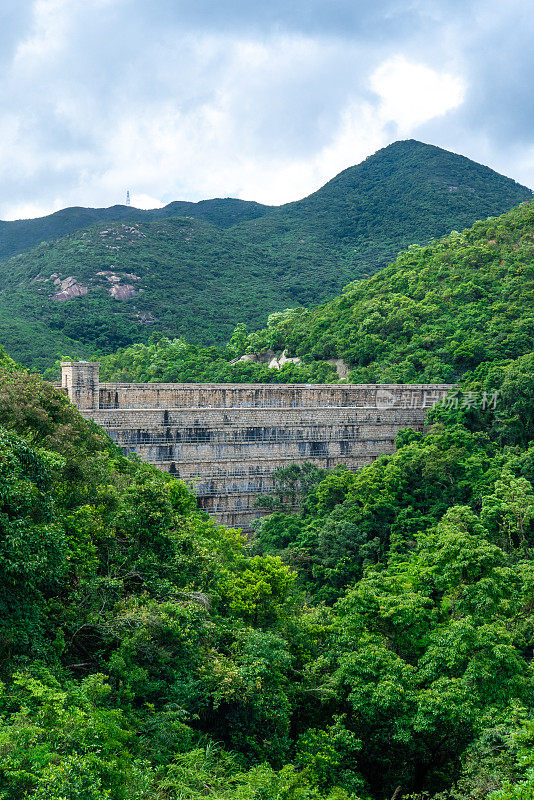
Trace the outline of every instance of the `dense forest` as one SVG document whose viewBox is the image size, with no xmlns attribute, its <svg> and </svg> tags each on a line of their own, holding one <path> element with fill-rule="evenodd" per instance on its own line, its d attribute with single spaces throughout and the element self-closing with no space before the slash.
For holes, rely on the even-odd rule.
<svg viewBox="0 0 534 800">
<path fill-rule="evenodd" d="M 171 340 L 161 335 L 153 334 L 147 344 L 140 343 L 119 350 L 115 353 L 100 357 L 100 374 L 104 380 L 143 382 L 226 382 L 249 383 L 325 383 L 338 381 L 338 375 L 333 365 L 323 361 L 312 361 L 308 364 L 287 362 L 281 369 L 270 368 L 266 363 L 251 361 L 240 362 L 238 357 L 245 348 L 249 348 L 246 326 L 239 324 L 226 347 L 195 345 L 180 338 Z M 58 376 L 60 367 L 58 362 L 49 372 L 51 376 Z"/>
<path fill-rule="evenodd" d="M 422 247 L 412 246 L 400 255 L 394 263 L 368 280 L 352 283 L 341 296 L 322 306 L 287 314 L 269 328 L 251 336 L 246 349 L 286 348 L 288 353 L 316 360 L 342 358 L 352 369 L 349 378 L 352 382 L 404 382 L 453 380 L 482 362 L 515 357 L 532 349 L 534 329 L 532 295 L 534 271 L 534 202 L 524 204 L 504 215 L 479 222 L 461 233 L 455 232 L 441 240 Z"/>
<path fill-rule="evenodd" d="M 138 342 L 146 343 L 154 332 L 175 340 L 178 336 L 201 345 L 224 345 L 239 322 L 254 330 L 265 325 L 270 313 L 330 300 L 350 282 L 373 274 L 395 257 L 399 250 L 471 224 L 474 220 L 501 213 L 532 197 L 532 191 L 466 158 L 411 140 L 390 145 L 354 167 L 348 168 L 308 198 L 273 209 L 233 200 L 207 201 L 203 204 L 173 204 L 155 212 L 141 212 L 121 206 L 105 210 L 69 209 L 41 220 L 3 224 L 7 247 L 23 249 L 38 235 L 46 238 L 34 248 L 0 261 L 0 338 L 11 357 L 35 369 L 48 369 L 59 356 L 102 356 Z M 73 232 L 56 241 L 56 236 L 68 230 Z M 98 223 L 79 230 L 90 220 Z"/>
<path fill-rule="evenodd" d="M 534 262 L 534 204 L 529 204 L 423 247 L 411 247 L 377 276 L 350 285 L 341 297 L 311 310 L 295 309 L 271 316 L 268 328 L 250 334 L 239 324 L 226 347 L 206 347 L 159 335 L 103 359 L 104 375 L 137 380 L 336 380 L 332 359 L 344 359 L 352 380 L 455 380 L 460 387 L 430 413 L 428 432 L 400 431 L 394 452 L 353 474 L 339 467 L 327 472 L 309 464 L 278 471 L 276 491 L 257 500 L 264 515 L 248 540 L 204 515 L 187 485 L 134 458 L 125 458 L 99 428 L 83 420 L 64 395 L 2 354 L 0 362 L 0 749 L 0 797 L 9 800 L 493 800 L 530 800 L 534 795 L 534 367 L 529 280 Z M 275 370 L 260 362 L 235 362 L 243 353 L 270 350 L 297 354 L 302 360 Z"/>
<path fill-rule="evenodd" d="M 395 452 L 354 473 L 293 465 L 276 472 L 276 491 L 257 500 L 262 515 L 250 537 L 217 524 L 200 510 L 189 486 L 118 450 L 101 429 L 84 420 L 63 394 L 0 351 L 0 800 L 530 800 L 534 795 L 534 388 L 532 273 L 534 265 L 534 202 L 437 240 L 428 237 L 471 222 L 480 198 L 497 213 L 525 197 L 522 188 L 465 159 L 411 141 L 395 145 L 341 175 L 309 199 L 276 210 L 218 205 L 203 210 L 221 219 L 164 217 L 151 222 L 119 220 L 83 230 L 2 263 L 1 327 L 12 352 L 28 351 L 27 363 L 52 368 L 54 355 L 97 355 L 103 378 L 135 381 L 336 382 L 340 364 L 352 382 L 452 382 L 459 388 L 430 412 L 428 432 L 400 431 Z M 71 275 L 91 291 L 61 303 L 49 301 Z M 321 281 L 327 298 L 355 276 L 340 296 L 306 309 Z M 109 287 L 130 285 L 137 293 L 124 301 L 110 295 Z M 403 204 L 403 169 L 414 171 L 414 185 Z M 177 241 L 188 281 L 178 279 L 175 254 Z M 282 353 L 298 360 L 270 368 L 271 356 Z M 397 246 L 411 245 L 376 275 Z M 259 294 L 266 270 L 277 278 Z M 231 214 L 250 214 L 256 218 L 232 223 Z M 355 213 L 359 190 L 367 216 Z M 376 203 L 364 191 L 375 181 Z M 462 178 L 453 182 L 450 171 L 462 167 Z"/>
<path fill-rule="evenodd" d="M 139 381 L 332 382 L 339 380 L 332 360 L 341 359 L 348 369 L 349 382 L 453 382 L 470 373 L 482 363 L 513 359 L 532 351 L 534 338 L 534 310 L 532 300 L 534 265 L 534 203 L 530 201 L 497 218 L 489 218 L 460 233 L 455 232 L 426 246 L 413 246 L 399 255 L 395 262 L 371 278 L 352 283 L 339 298 L 309 310 L 299 307 L 270 315 L 268 328 L 247 334 L 244 324 L 237 326 L 228 346 L 207 348 L 155 335 L 149 343 L 134 345 L 102 358 L 103 374 L 110 379 Z M 252 361 L 231 363 L 245 353 L 282 352 L 301 358 L 301 364 L 287 363 L 279 370 Z"/>
<path fill-rule="evenodd" d="M 0 382 L 0 606 L 0 796 L 10 800 L 351 800 L 483 800 L 525 800 L 534 794 L 533 659 L 534 433 L 534 360 L 527 356 L 483 363 L 450 402 L 434 410 L 430 433 L 400 432 L 395 455 L 382 457 L 355 475 L 338 468 L 327 474 L 308 466 L 279 472 L 277 492 L 259 501 L 270 512 L 247 543 L 238 531 L 223 529 L 196 508 L 195 499 L 184 484 L 120 452 L 97 427 L 84 421 L 63 394 L 2 356 Z M 488 397 L 488 403 L 472 403 L 475 394 Z"/>
<path fill-rule="evenodd" d="M 0 260 L 26 251 L 44 242 L 52 242 L 83 229 L 101 223 L 108 224 L 118 222 L 146 222 L 173 217 L 185 217 L 205 220 L 223 228 L 262 216 L 273 208 L 259 203 L 232 198 L 220 198 L 195 202 L 175 201 L 161 208 L 146 210 L 124 205 L 117 205 L 107 208 L 94 208 L 76 207 L 66 208 L 44 217 L 7 221 L 0 221 Z"/>
</svg>

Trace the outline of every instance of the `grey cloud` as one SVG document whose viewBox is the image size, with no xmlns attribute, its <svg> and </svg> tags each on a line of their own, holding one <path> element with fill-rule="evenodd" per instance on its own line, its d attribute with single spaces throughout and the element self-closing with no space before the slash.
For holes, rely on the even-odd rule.
<svg viewBox="0 0 534 800">
<path fill-rule="evenodd" d="M 270 0 L 157 0 L 71 0 L 63 5 L 46 0 L 58 16 L 39 52 L 29 51 L 25 61 L 12 62 L 18 47 L 35 33 L 35 3 L 3 0 L 0 16 L 0 61 L 5 67 L 0 96 L 0 130 L 11 131 L 16 118 L 18 135 L 6 140 L 7 151 L 0 158 L 0 216 L 19 204 L 83 203 L 104 204 L 115 202 L 131 172 L 140 191 L 169 201 L 185 194 L 199 198 L 205 185 L 226 193 L 236 193 L 243 182 L 238 172 L 265 163 L 267 170 L 308 159 L 312 162 L 335 139 L 348 108 L 377 108 L 377 98 L 369 89 L 369 75 L 382 61 L 399 54 L 434 68 L 459 74 L 466 82 L 466 102 L 454 112 L 409 132 L 422 138 L 513 171 L 532 144 L 534 105 L 530 89 L 533 59 L 530 0 L 512 0 L 513 14 L 493 0 L 411 0 Z M 394 124 L 385 121 L 378 147 L 397 136 Z M 174 165 L 166 163 L 174 135 L 179 141 L 176 156 Z M 114 140 L 124 128 L 124 154 Z M 220 182 L 209 180 L 215 166 L 220 169 Z M 358 159 L 347 154 L 346 166 Z M 511 156 L 502 159 L 504 147 Z"/>
<path fill-rule="evenodd" d="M 532 87 L 534 72 L 534 16 L 522 23 L 516 19 L 509 20 L 503 19 L 498 31 L 490 32 L 474 51 L 470 69 L 471 87 L 462 115 L 469 127 L 482 124 L 500 146 L 514 142 L 533 143 L 534 121 L 534 97 Z"/>
<path fill-rule="evenodd" d="M 465 100 L 461 107 L 442 120 L 431 121 L 419 131 L 423 137 L 443 146 L 455 149 L 506 173 L 525 184 L 534 187 L 534 97 L 532 90 L 532 77 L 534 73 L 534 17 L 531 3 L 520 0 L 511 1 L 506 4 L 476 2 L 470 6 L 471 24 L 458 32 L 457 53 L 467 85 Z"/>
</svg>

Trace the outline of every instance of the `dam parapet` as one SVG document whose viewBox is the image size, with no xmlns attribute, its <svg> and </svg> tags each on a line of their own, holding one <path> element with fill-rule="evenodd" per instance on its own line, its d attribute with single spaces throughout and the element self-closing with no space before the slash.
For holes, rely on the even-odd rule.
<svg viewBox="0 0 534 800">
<path fill-rule="evenodd" d="M 143 459 L 191 484 L 200 506 L 223 524 L 248 530 L 252 519 L 262 514 L 254 505 L 257 496 L 274 490 L 273 471 L 293 463 L 311 462 L 319 467 L 330 468 L 340 464 L 354 471 L 373 461 L 381 454 L 395 452 L 394 441 L 400 429 L 408 427 L 423 431 L 428 409 L 444 399 L 453 386 L 446 384 L 219 384 L 99 383 L 99 364 L 93 362 L 64 362 L 62 366 L 62 387 L 84 416 L 100 425 L 126 454 L 136 453 Z"/>
</svg>

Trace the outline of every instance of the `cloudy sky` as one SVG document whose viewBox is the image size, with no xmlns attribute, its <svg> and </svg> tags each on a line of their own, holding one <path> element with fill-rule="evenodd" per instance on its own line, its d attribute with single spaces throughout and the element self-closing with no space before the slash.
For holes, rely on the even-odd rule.
<svg viewBox="0 0 534 800">
<path fill-rule="evenodd" d="M 122 202 L 129 187 L 135 206 L 152 207 L 178 199 L 234 196 L 275 204 L 305 196 L 341 170 L 396 139 L 412 137 L 462 153 L 534 188 L 534 5 L 529 0 L 181 0 L 0 0 L 0 219 L 36 216 L 70 205 L 105 206 Z"/>
</svg>

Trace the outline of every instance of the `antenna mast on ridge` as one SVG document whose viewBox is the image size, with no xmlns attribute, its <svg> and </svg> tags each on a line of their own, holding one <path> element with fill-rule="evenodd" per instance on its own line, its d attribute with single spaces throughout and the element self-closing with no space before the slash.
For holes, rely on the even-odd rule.
<svg viewBox="0 0 534 800">
<path fill-rule="evenodd" d="M 126 206 L 130 206 L 131 205 L 130 192 L 131 191 L 127 190 L 126 195 Z"/>
</svg>

